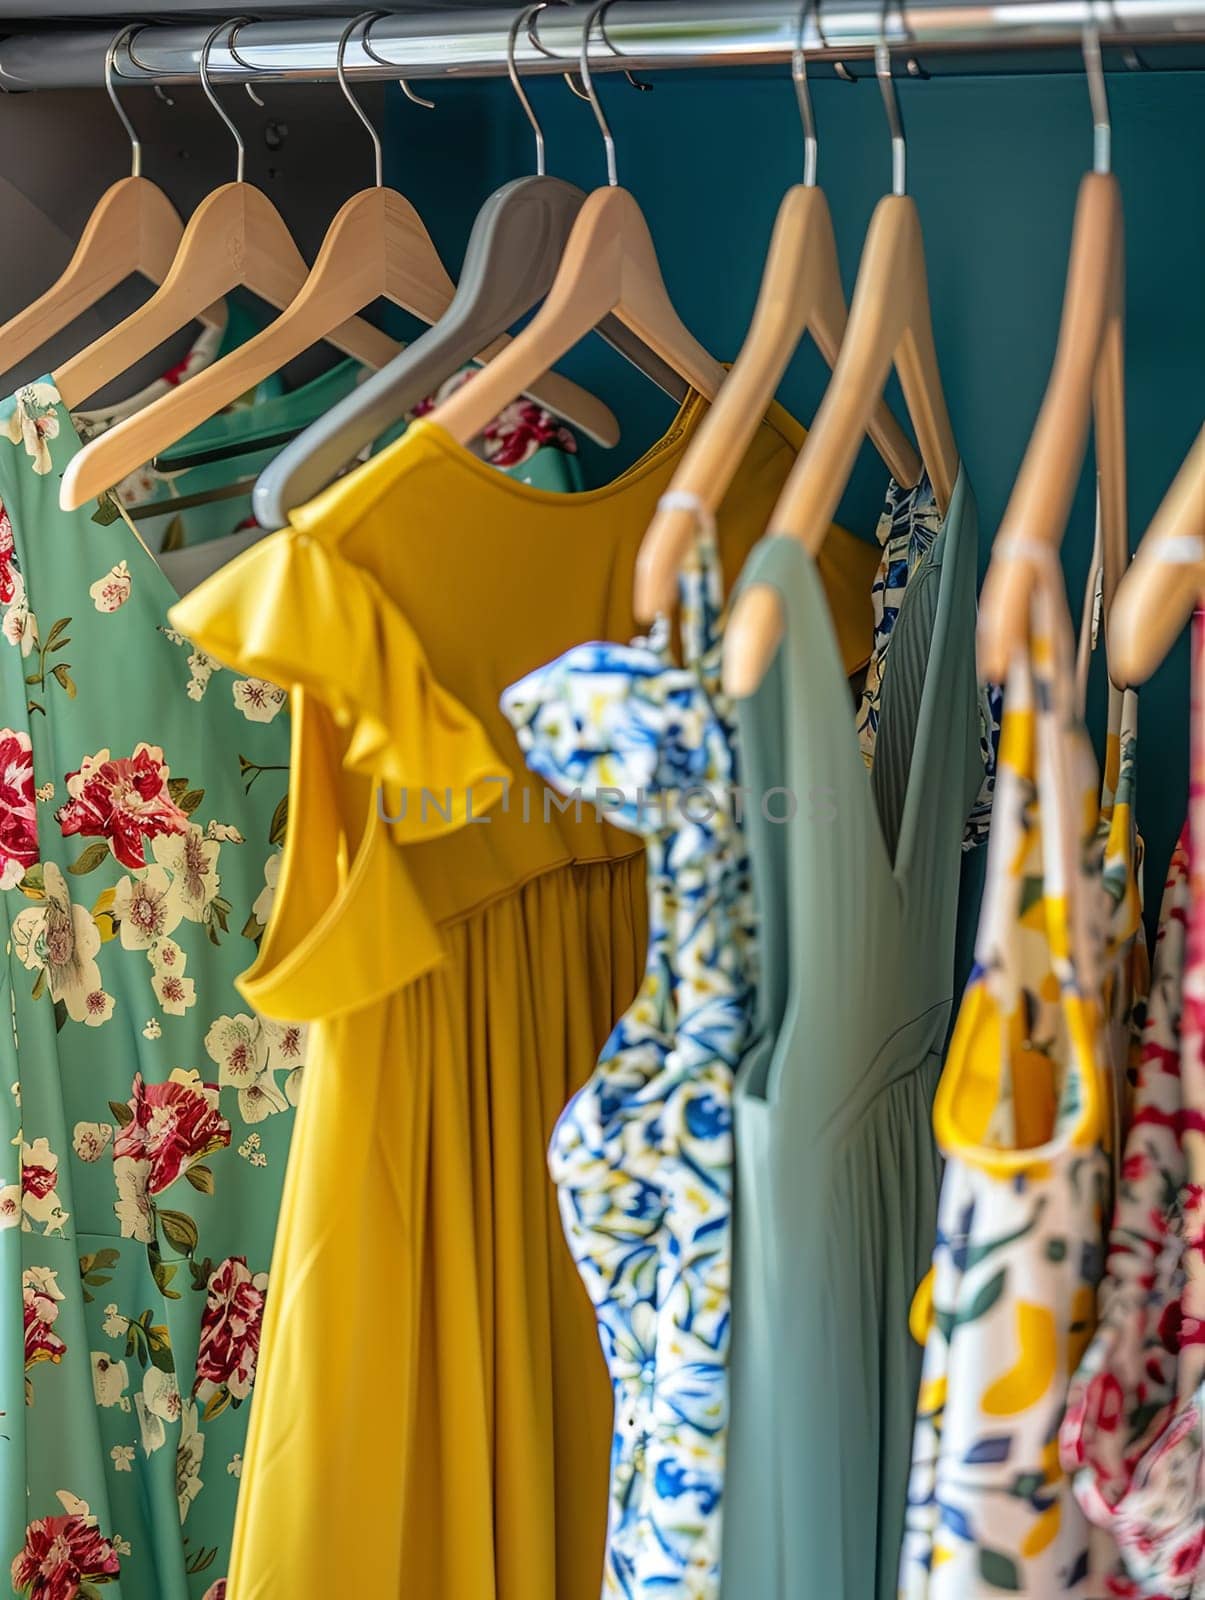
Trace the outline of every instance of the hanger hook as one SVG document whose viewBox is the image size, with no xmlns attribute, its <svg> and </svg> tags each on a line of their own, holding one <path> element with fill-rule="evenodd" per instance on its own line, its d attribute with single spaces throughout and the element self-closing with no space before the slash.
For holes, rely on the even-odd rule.
<svg viewBox="0 0 1205 1600">
<path fill-rule="evenodd" d="M 231 30 L 232 37 L 237 33 L 237 29 L 249 22 L 250 18 L 240 17 L 216 25 L 209 33 L 200 51 L 199 70 L 201 87 L 210 103 L 235 140 L 237 152 L 236 182 L 243 183 L 245 174 L 245 143 L 236 125 L 222 106 L 215 93 L 209 74 L 209 61 L 213 46 L 220 34 L 226 30 Z"/>
<path fill-rule="evenodd" d="M 804 135 L 804 166 L 803 185 L 810 188 L 817 186 L 818 142 L 812 101 L 808 83 L 805 44 L 806 29 L 809 16 L 817 7 L 818 0 L 804 0 L 801 10 L 795 48 L 792 57 L 791 69 Z"/>
<path fill-rule="evenodd" d="M 555 53 L 545 48 L 539 39 L 534 16 L 527 26 L 527 37 L 532 46 L 547 59 L 552 60 L 558 59 Z M 562 76 L 571 93 L 577 98 L 590 104 L 590 97 L 575 79 L 575 73 L 565 71 Z M 653 83 L 639 79 L 629 70 L 625 69 L 624 76 L 632 87 L 640 91 L 651 91 L 655 87 Z M 604 20 L 601 31 L 608 47 L 617 57 L 620 53 L 607 34 Z M 572 5 L 572 0 L 545 0 L 546 4 Z"/>
<path fill-rule="evenodd" d="M 609 51 L 617 57 L 621 57 L 622 53 L 612 42 L 608 33 L 605 14 L 607 8 L 603 7 L 598 20 L 599 32 Z M 651 92 L 654 88 L 654 83 L 644 80 L 638 79 L 631 70 L 625 69 L 623 75 L 631 86 L 635 89 L 642 92 Z"/>
<path fill-rule="evenodd" d="M 1082 50 L 1089 91 L 1093 119 L 1094 149 L 1093 170 L 1099 174 L 1111 173 L 1111 147 L 1112 133 L 1108 97 L 1103 68 L 1099 28 L 1096 18 L 1096 7 L 1093 3 L 1090 22 L 1085 23 L 1082 40 Z"/>
<path fill-rule="evenodd" d="M 380 189 L 383 185 L 383 152 L 381 139 L 371 120 L 352 92 L 347 79 L 345 60 L 347 45 L 354 31 L 362 25 L 370 26 L 372 21 L 382 13 L 376 12 L 366 12 L 353 17 L 344 28 L 338 43 L 336 54 L 336 75 L 341 90 L 349 105 L 368 133 L 374 151 L 375 186 Z"/>
<path fill-rule="evenodd" d="M 510 28 L 507 46 L 507 70 L 510 82 L 533 131 L 536 145 L 536 171 L 538 176 L 544 176 L 546 172 L 544 133 L 521 80 L 515 60 L 518 34 L 521 28 L 531 23 L 534 19 L 548 4 L 548 0 L 537 0 L 516 15 Z"/>
<path fill-rule="evenodd" d="M 375 52 L 371 42 L 371 30 L 373 25 L 391 13 L 378 11 L 370 14 L 360 46 L 369 57 L 380 65 L 393 69 L 394 64 Z M 404 94 L 413 103 L 427 110 L 435 109 L 435 102 L 418 95 L 411 87 L 406 79 L 399 77 L 397 81 Z"/>
<path fill-rule="evenodd" d="M 130 140 L 131 146 L 131 176 L 140 177 L 142 168 L 142 144 L 127 113 L 121 104 L 114 85 L 114 71 L 116 55 L 119 48 L 130 41 L 141 29 L 141 25 L 135 24 L 123 28 L 112 40 L 106 52 L 104 67 L 105 87 L 112 104 Z"/>
<path fill-rule="evenodd" d="M 239 53 L 236 47 L 236 40 L 243 27 L 248 24 L 241 19 L 232 28 L 227 48 L 233 60 L 241 66 L 250 71 L 255 70 L 252 64 L 244 59 Z M 265 109 L 265 103 L 256 91 L 252 82 L 248 81 L 243 86 L 251 102 L 261 109 Z"/>
<path fill-rule="evenodd" d="M 887 40 L 887 28 L 892 0 L 883 0 L 880 37 L 875 46 L 875 69 L 882 93 L 892 144 L 892 194 L 903 197 L 907 192 L 907 148 L 898 99 L 894 83 L 890 50 Z"/>
<path fill-rule="evenodd" d="M 1147 71 L 1147 65 L 1138 51 L 1133 45 L 1127 42 L 1119 45 L 1122 58 L 1128 71 Z M 1118 11 L 1116 0 L 1106 0 L 1112 26 L 1110 30 L 1116 34 L 1125 34 L 1127 25 Z"/>
<path fill-rule="evenodd" d="M 596 22 L 614 0 L 597 0 L 584 20 L 579 56 L 579 70 L 581 81 L 603 138 L 607 164 L 608 186 L 618 187 L 617 165 L 614 138 L 593 81 L 589 63 L 590 39 Z"/>
<path fill-rule="evenodd" d="M 825 32 L 822 13 L 823 7 L 823 0 L 816 0 L 814 8 L 814 20 L 816 31 L 822 47 L 826 50 L 831 48 Z M 851 84 L 856 84 L 858 79 L 843 60 L 835 60 L 833 66 L 835 75 L 842 80 Z"/>
</svg>

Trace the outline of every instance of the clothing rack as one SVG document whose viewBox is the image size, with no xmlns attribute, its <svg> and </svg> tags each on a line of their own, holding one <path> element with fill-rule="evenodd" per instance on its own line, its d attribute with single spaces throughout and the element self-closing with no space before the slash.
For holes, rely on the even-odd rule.
<svg viewBox="0 0 1205 1600">
<path fill-rule="evenodd" d="M 993 3 L 959 4 L 944 0 L 891 0 L 886 21 L 886 41 L 908 55 L 1078 49 L 1085 26 L 1096 23 L 1105 47 L 1205 45 L 1205 0 L 997 0 Z M 789 61 L 796 39 L 803 0 L 617 0 L 605 13 L 606 43 L 596 35 L 590 56 L 596 71 L 765 66 Z M 454 8 L 387 14 L 371 26 L 371 53 L 360 31 L 347 48 L 347 73 L 360 79 L 487 77 L 505 74 L 512 8 Z M 331 15 L 250 23 L 239 30 L 233 51 L 225 38 L 213 46 L 211 78 L 231 83 L 333 80 L 337 43 L 347 17 Z M 113 29 L 70 28 L 15 35 L 0 45 L 0 87 L 11 90 L 100 86 Z M 206 19 L 164 26 L 154 19 L 117 52 L 116 71 L 127 83 L 195 83 L 202 44 L 220 14 L 205 2 Z M 809 18 L 805 38 L 810 60 L 832 62 L 869 58 L 884 31 L 884 7 L 876 0 L 824 0 Z M 577 60 L 585 7 L 552 5 L 538 16 L 538 42 L 521 35 L 515 59 L 523 73 L 561 72 Z M 136 15 L 143 0 L 137 0 L 120 15 Z"/>
</svg>

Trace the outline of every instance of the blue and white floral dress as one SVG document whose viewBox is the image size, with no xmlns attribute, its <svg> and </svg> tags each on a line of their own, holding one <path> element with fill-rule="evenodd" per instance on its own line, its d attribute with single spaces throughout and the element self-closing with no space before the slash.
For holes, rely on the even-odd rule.
<svg viewBox="0 0 1205 1600">
<path fill-rule="evenodd" d="M 615 1027 L 594 1074 L 565 1109 L 554 1132 L 549 1157 L 568 1241 L 596 1311 L 616 1402 L 604 1595 L 632 1600 L 712 1600 L 718 1593 L 730 1309 L 731 1091 L 734 1070 L 750 1038 L 755 980 L 752 901 L 731 710 L 720 691 L 719 621 L 722 585 L 713 528 L 704 527 L 681 587 L 682 666 L 672 658 L 669 623 L 660 618 L 648 637 L 624 646 L 596 643 L 579 646 L 512 686 L 501 699 L 531 769 L 559 792 L 577 795 L 647 841 L 650 932 L 645 978 L 635 1001 Z"/>
</svg>

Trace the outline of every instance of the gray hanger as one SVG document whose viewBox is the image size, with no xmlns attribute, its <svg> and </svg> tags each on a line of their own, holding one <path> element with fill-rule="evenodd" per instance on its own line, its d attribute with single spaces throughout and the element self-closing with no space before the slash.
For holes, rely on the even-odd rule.
<svg viewBox="0 0 1205 1600">
<path fill-rule="evenodd" d="M 544 137 L 515 68 L 514 53 L 518 29 L 549 2 L 541 0 L 517 15 L 510 31 L 508 65 L 512 83 L 536 134 L 537 174 L 512 181 L 488 197 L 474 223 L 456 293 L 441 320 L 289 443 L 259 476 L 252 495 L 256 521 L 266 528 L 282 527 L 292 510 L 325 489 L 363 450 L 395 426 L 413 407 L 541 301 L 552 285 L 573 224 L 587 196 L 574 185 L 544 173 Z M 685 381 L 616 318 L 608 316 L 596 331 L 675 401 L 685 399 Z"/>
</svg>

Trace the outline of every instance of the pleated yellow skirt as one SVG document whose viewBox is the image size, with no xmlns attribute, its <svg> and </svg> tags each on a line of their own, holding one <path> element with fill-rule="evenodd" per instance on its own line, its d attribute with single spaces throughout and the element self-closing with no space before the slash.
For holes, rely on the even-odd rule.
<svg viewBox="0 0 1205 1600">
<path fill-rule="evenodd" d="M 646 940 L 643 856 L 621 862 L 560 867 L 443 930 L 450 957 L 387 1002 L 322 1024 L 313 1042 L 283 1202 L 229 1578 L 229 1600 L 279 1600 L 334 1595 L 432 1600 L 594 1600 L 600 1587 L 612 1403 L 592 1312 L 566 1247 L 543 1155 L 554 1121 L 595 1064 L 598 1048 L 637 988 Z"/>
</svg>

